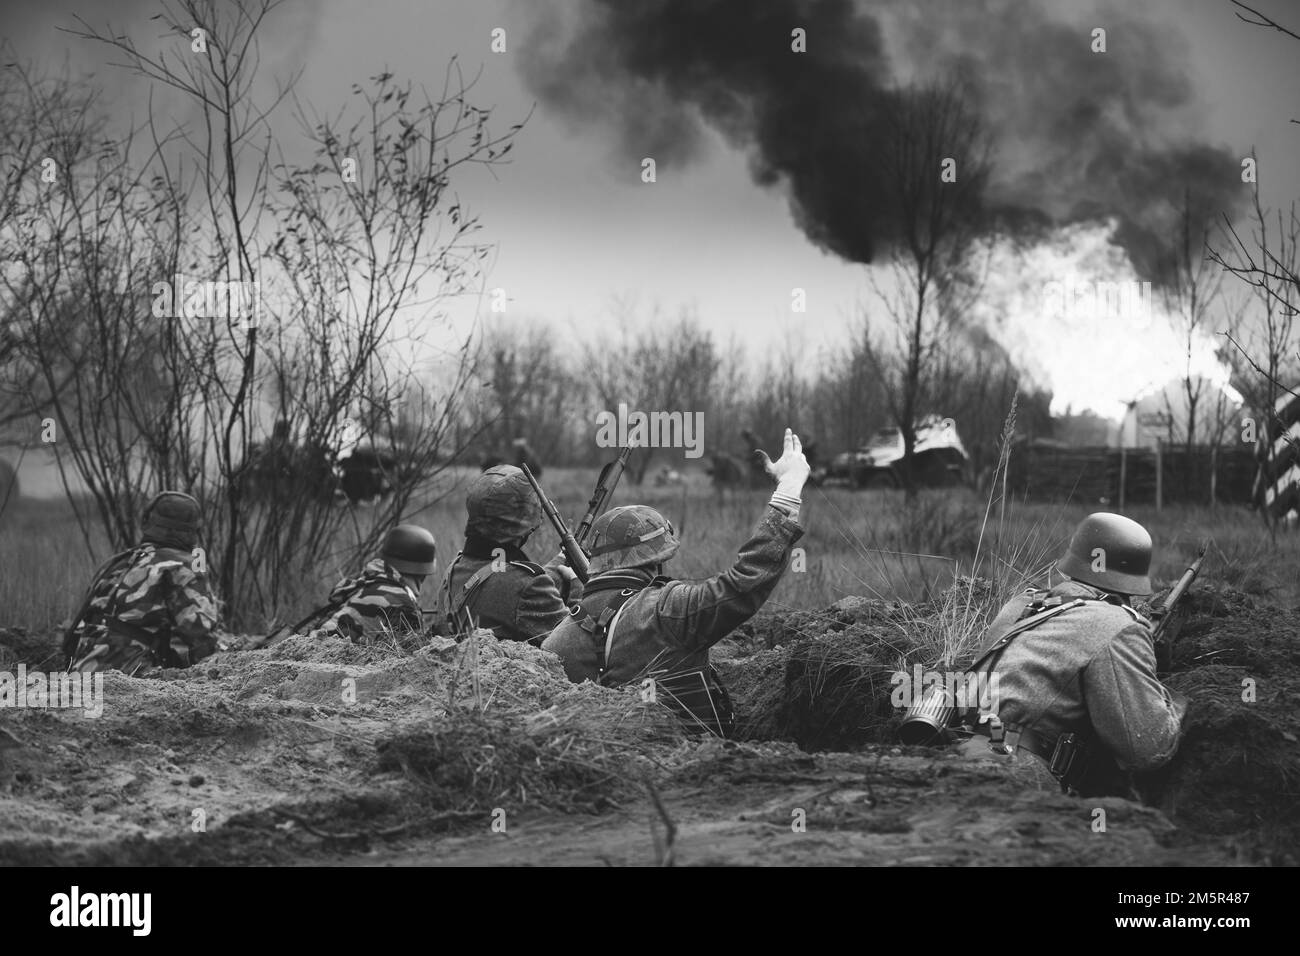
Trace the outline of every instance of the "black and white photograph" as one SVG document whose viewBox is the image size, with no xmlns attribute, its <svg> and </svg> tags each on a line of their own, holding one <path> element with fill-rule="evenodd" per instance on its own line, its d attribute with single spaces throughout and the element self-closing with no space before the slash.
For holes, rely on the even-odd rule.
<svg viewBox="0 0 1300 956">
<path fill-rule="evenodd" d="M 0 866 L 54 868 L 60 888 L 27 922 L 154 936 L 147 893 L 114 895 L 109 867 L 145 868 L 159 889 L 189 885 L 168 868 L 332 868 L 321 885 L 363 886 L 342 868 L 871 867 L 965 874 L 932 885 L 945 901 L 1002 876 L 970 868 L 1054 867 L 1094 873 L 1093 925 L 1240 931 L 1253 923 L 1246 874 L 1300 862 L 1300 5 L 1288 0 L 5 0 L 0 6 Z M 1150 882 L 1172 868 L 1196 868 L 1197 878 Z"/>
</svg>

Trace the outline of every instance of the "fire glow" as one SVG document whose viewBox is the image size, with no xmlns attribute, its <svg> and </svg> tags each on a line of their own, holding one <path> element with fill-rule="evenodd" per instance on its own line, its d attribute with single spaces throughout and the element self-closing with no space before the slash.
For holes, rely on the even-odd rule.
<svg viewBox="0 0 1300 956">
<path fill-rule="evenodd" d="M 1047 241 L 1023 249 L 1004 239 L 993 243 L 983 292 L 972 317 L 987 329 L 1031 379 L 1052 392 L 1052 414 L 1089 410 L 1118 422 L 1131 402 L 1186 376 L 1201 376 L 1217 385 L 1227 384 L 1230 371 L 1218 356 L 1212 316 L 1190 336 L 1157 295 L 1151 296 L 1149 283 L 1140 282 L 1125 252 L 1112 242 L 1113 223 L 1085 223 L 1063 228 Z"/>
</svg>

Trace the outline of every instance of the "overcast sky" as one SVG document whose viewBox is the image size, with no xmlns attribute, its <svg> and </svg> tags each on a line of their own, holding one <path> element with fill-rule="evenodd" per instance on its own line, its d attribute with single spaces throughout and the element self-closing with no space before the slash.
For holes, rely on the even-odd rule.
<svg viewBox="0 0 1300 956">
<path fill-rule="evenodd" d="M 818 249 L 795 223 L 784 190 L 754 185 L 745 152 L 709 129 L 691 159 L 660 161 L 656 184 L 643 184 L 627 145 L 596 117 L 588 122 L 545 101 L 523 75 L 529 42 L 542 43 L 547 17 L 585 15 L 578 0 L 365 0 L 290 0 L 278 14 L 264 47 L 267 68 L 280 72 L 304 68 L 297 94 L 324 114 L 337 110 L 352 84 L 385 68 L 434 90 L 453 54 L 468 73 L 482 72 L 472 99 L 494 107 L 498 129 L 533 114 L 514 145 L 513 162 L 489 174 L 471 170 L 459 183 L 459 194 L 484 222 L 484 237 L 498 246 L 485 285 L 507 289 L 512 317 L 545 319 L 591 332 L 607 325 L 612 297 L 629 295 L 669 310 L 691 305 L 722 341 L 736 335 L 754 350 L 776 342 L 797 317 L 797 333 L 816 343 L 836 342 L 856 304 L 867 296 L 866 269 Z M 1147 0 L 1125 4 L 1154 25 L 1160 51 L 1190 83 L 1189 97 L 1169 117 L 1190 138 L 1241 155 L 1257 150 L 1265 201 L 1277 205 L 1300 195 L 1300 126 L 1288 121 L 1300 115 L 1300 42 L 1239 22 L 1229 0 Z M 105 52 L 55 30 L 77 14 L 148 43 L 160 32 L 146 19 L 158 9 L 153 3 L 115 0 L 4 0 L 4 28 L 19 56 L 53 68 L 68 59 L 75 71 L 93 72 L 115 114 L 140 119 L 146 110 L 142 85 L 108 66 Z M 980 6 L 956 0 L 952 3 L 911 3 L 907 17 L 925 16 L 956 45 L 963 42 L 959 11 Z M 1048 4 L 1052 17 L 1068 17 L 1086 46 L 1089 25 L 1111 23 L 1104 4 Z M 925 72 L 924 52 L 900 42 L 889 47 L 889 72 L 899 79 Z M 962 51 L 994 73 L 1005 67 L 1007 49 L 974 39 Z M 1260 7 L 1300 30 L 1300 3 L 1260 0 Z M 808 314 L 790 315 L 791 288 L 807 289 Z M 453 307 L 459 321 L 468 321 L 483 305 L 470 299 Z M 506 29 L 507 53 L 491 53 L 491 31 Z M 1140 69 L 1144 56 L 1132 50 L 1114 69 Z M 1037 51 L 1036 69 L 1050 70 L 1053 58 Z M 871 12 L 892 10 L 892 4 L 863 4 Z M 1060 117 L 1043 117 L 1044 126 L 1062 122 Z"/>
</svg>

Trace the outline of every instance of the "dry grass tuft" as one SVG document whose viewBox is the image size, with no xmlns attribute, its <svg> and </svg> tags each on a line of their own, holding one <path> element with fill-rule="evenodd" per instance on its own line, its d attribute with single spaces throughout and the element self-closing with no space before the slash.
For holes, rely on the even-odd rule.
<svg viewBox="0 0 1300 956">
<path fill-rule="evenodd" d="M 636 696 L 585 685 L 572 689 L 544 711 L 527 716 L 511 709 L 484 710 L 461 708 L 418 725 L 408 726 L 377 743 L 377 770 L 401 772 L 420 789 L 435 809 L 465 811 L 534 804 L 565 812 L 598 812 L 618 806 L 621 799 L 636 795 L 646 774 L 683 739 L 681 727 L 664 707 L 642 703 Z"/>
</svg>

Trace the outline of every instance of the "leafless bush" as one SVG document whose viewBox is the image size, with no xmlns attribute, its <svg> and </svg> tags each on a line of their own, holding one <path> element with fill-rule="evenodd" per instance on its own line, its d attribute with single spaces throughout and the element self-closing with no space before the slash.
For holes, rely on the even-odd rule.
<svg viewBox="0 0 1300 956">
<path fill-rule="evenodd" d="M 352 107 L 326 119 L 294 101 L 301 139 L 289 140 L 271 119 L 291 95 L 293 77 L 265 104 L 255 94 L 259 32 L 278 0 L 250 0 L 235 5 L 185 0 L 156 16 L 177 39 L 174 54 L 151 56 L 116 31 L 97 32 L 83 22 L 73 35 L 114 48 L 139 75 L 181 94 L 200 119 L 162 131 L 154 121 L 117 139 L 101 139 L 87 100 L 65 87 L 46 88 L 20 71 L 20 105 L 50 115 L 33 153 L 54 159 L 55 183 L 28 174 L 0 199 L 15 210 L 0 235 L 5 255 L 17 264 L 4 275 L 3 303 L 17 356 L 13 368 L 36 371 L 32 385 L 11 374 L 25 414 L 55 418 L 59 466 L 75 471 L 91 492 L 98 518 L 116 544 L 135 539 L 142 502 L 161 486 L 189 490 L 203 503 L 209 556 L 223 595 L 240 599 L 233 619 L 244 624 L 276 613 L 291 581 L 307 567 L 351 564 L 399 517 L 410 514 L 417 491 L 455 457 L 461 398 L 473 371 L 470 343 L 450 348 L 430 337 L 443 329 L 439 302 L 474 285 L 487 248 L 475 238 L 478 223 L 451 190 L 460 166 L 501 162 L 515 129 L 495 137 L 454 61 L 437 96 L 417 96 L 386 72 L 354 87 Z M 372 456 L 381 505 L 366 514 L 336 506 L 340 454 L 358 445 Z M 257 293 L 255 313 L 191 299 L 189 281 Z M 194 52 L 191 30 L 205 30 L 207 51 Z M 166 290 L 177 274 L 185 291 L 174 302 Z"/>
</svg>

